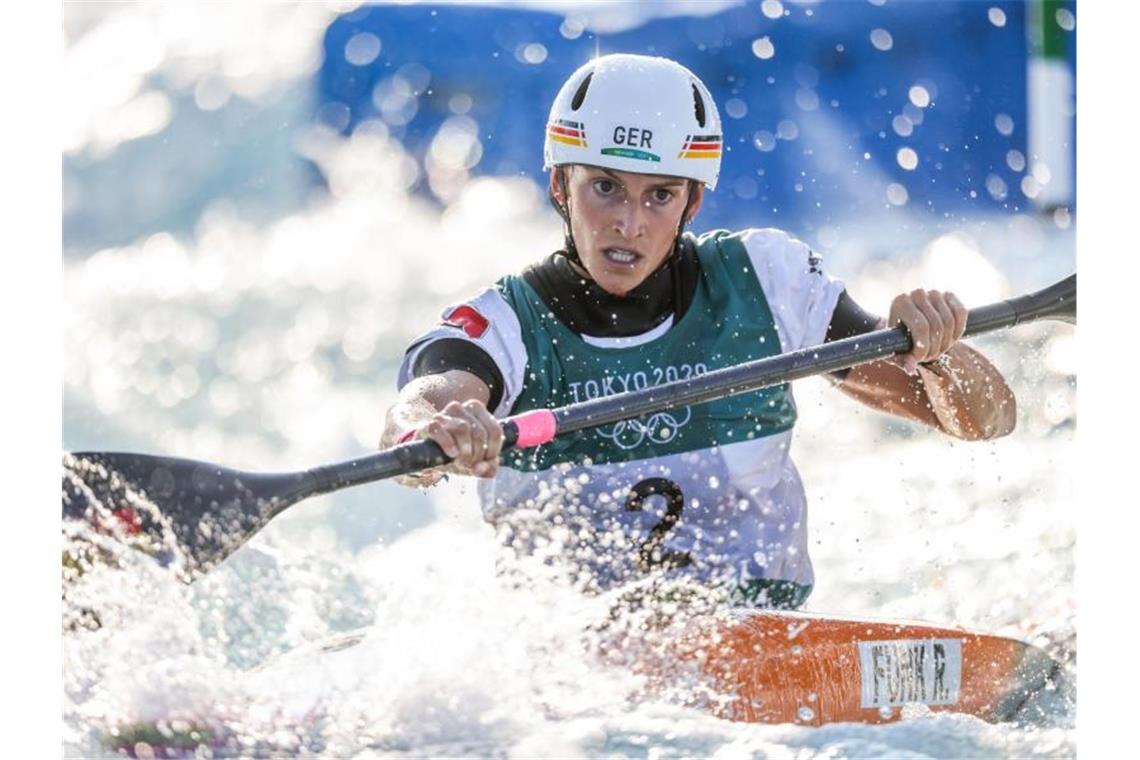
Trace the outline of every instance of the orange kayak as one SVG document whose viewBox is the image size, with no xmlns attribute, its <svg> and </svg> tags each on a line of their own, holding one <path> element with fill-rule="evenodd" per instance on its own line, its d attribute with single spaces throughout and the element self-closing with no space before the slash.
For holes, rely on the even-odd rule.
<svg viewBox="0 0 1140 760">
<path fill-rule="evenodd" d="M 816 726 L 837 722 L 887 723 L 901 719 L 904 706 L 925 705 L 929 710 L 965 713 L 994 723 L 1014 719 L 1025 704 L 1041 691 L 1060 687 L 1063 668 L 1042 650 L 1014 639 L 916 623 L 843 619 L 798 613 L 753 611 L 697 616 L 683 623 L 625 637 L 610 637 L 602 649 L 605 662 L 627 665 L 647 677 L 647 696 L 671 699 L 726 720 L 763 723 L 791 723 Z M 216 719 L 118 726 L 107 747 L 134 757 L 140 745 L 169 757 L 191 757 L 204 746 L 217 756 L 242 745 L 240 723 Z M 348 687 L 361 673 L 357 654 L 350 651 L 367 638 L 366 629 L 299 647 L 268 667 L 267 672 L 287 671 L 291 681 L 318 691 L 321 683 Z M 315 703 L 298 723 L 293 745 L 261 748 L 293 755 L 302 748 L 319 751 L 321 706 Z"/>
<path fill-rule="evenodd" d="M 750 612 L 719 620 L 706 618 L 689 624 L 682 635 L 637 667 L 676 694 L 697 687 L 685 701 L 725 719 L 748 722 L 820 725 L 836 722 L 884 723 L 899 720 L 905 705 L 925 705 L 929 710 L 964 713 L 992 722 L 1011 720 L 1028 700 L 1040 691 L 1059 687 L 1062 667 L 1042 650 L 1014 639 L 916 623 L 855 620 L 785 612 Z"/>
</svg>

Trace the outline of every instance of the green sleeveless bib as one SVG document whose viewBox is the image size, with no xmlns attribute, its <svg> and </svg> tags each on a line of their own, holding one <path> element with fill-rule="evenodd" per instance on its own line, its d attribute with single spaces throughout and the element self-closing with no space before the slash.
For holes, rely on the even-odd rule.
<svg viewBox="0 0 1140 760">
<path fill-rule="evenodd" d="M 590 345 L 559 321 L 522 277 L 509 276 L 497 282 L 497 288 L 519 318 L 528 361 L 524 383 L 511 414 L 539 408 L 548 408 L 685 379 L 716 369 L 781 353 L 772 312 L 738 234 L 720 230 L 704 234 L 695 242 L 702 272 L 691 304 L 679 323 L 647 344 L 609 349 Z M 791 429 L 797 416 L 786 384 L 750 393 L 668 411 L 567 436 L 534 449 L 505 452 L 501 463 L 518 471 L 541 471 L 561 463 L 606 464 L 662 457 L 773 435 Z"/>
</svg>

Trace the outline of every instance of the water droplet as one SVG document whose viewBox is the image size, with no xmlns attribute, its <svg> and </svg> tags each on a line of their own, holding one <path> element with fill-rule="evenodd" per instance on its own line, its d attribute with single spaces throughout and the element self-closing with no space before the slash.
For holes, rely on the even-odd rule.
<svg viewBox="0 0 1140 760">
<path fill-rule="evenodd" d="M 763 0 L 761 7 L 761 11 L 766 18 L 775 19 L 779 18 L 784 14 L 784 9 L 780 0 Z"/>
<path fill-rule="evenodd" d="M 725 111 L 728 116 L 735 119 L 743 118 L 747 113 L 748 109 L 745 101 L 738 98 L 730 98 L 725 103 Z"/>
<path fill-rule="evenodd" d="M 991 7 L 988 11 L 988 19 L 995 27 L 1004 27 L 1006 23 L 1006 16 L 1004 11 L 997 7 Z"/>
<path fill-rule="evenodd" d="M 1072 12 L 1065 8 L 1061 8 L 1056 11 L 1055 16 L 1056 23 L 1065 31 L 1073 31 L 1075 28 L 1075 18 Z"/>
<path fill-rule="evenodd" d="M 913 122 L 905 115 L 899 114 L 894 117 L 892 121 L 892 128 L 900 137 L 908 137 L 913 133 L 914 127 Z"/>
<path fill-rule="evenodd" d="M 1020 172 L 1024 170 L 1026 166 L 1026 160 L 1024 155 L 1018 150 L 1012 149 L 1007 152 L 1006 158 L 1006 162 L 1010 169 L 1016 172 Z"/>
<path fill-rule="evenodd" d="M 753 143 L 756 148 L 763 152 L 770 152 L 776 148 L 776 137 L 771 132 L 764 130 L 756 132 L 753 136 Z"/>
<path fill-rule="evenodd" d="M 776 136 L 780 139 L 790 141 L 797 139 L 798 135 L 798 127 L 794 121 L 785 119 L 778 123 Z"/>
<path fill-rule="evenodd" d="M 752 42 L 752 53 L 762 60 L 767 60 L 772 58 L 775 53 L 775 48 L 769 37 L 765 36 Z"/>
<path fill-rule="evenodd" d="M 995 118 L 994 125 L 998 132 L 1004 136 L 1008 136 L 1011 135 L 1014 129 L 1014 121 L 1008 114 L 1000 113 Z"/>
<path fill-rule="evenodd" d="M 819 100 L 818 96 L 814 90 L 806 88 L 801 88 L 796 91 L 795 100 L 797 105 L 801 110 L 808 111 L 813 111 L 817 109 L 819 104 Z"/>
<path fill-rule="evenodd" d="M 879 709 L 879 716 L 884 719 L 888 719 L 892 717 L 893 713 L 893 708 L 889 706 L 881 706 Z"/>
<path fill-rule="evenodd" d="M 915 151 L 911 148 L 907 147 L 903 147 L 898 150 L 896 158 L 899 166 L 906 170 L 911 171 L 917 168 L 918 162 L 918 157 Z"/>
<path fill-rule="evenodd" d="M 1031 175 L 1027 175 L 1022 178 L 1020 185 L 1021 191 L 1026 197 L 1031 199 L 1036 197 L 1040 193 L 1041 187 L 1039 182 Z"/>
<path fill-rule="evenodd" d="M 1005 200 L 1008 194 L 1008 189 L 1006 183 L 1000 176 L 990 173 L 985 180 L 985 186 L 988 193 L 996 200 L 1001 201 Z"/>
<path fill-rule="evenodd" d="M 566 39 L 577 39 L 584 31 L 584 24 L 580 21 L 574 18 L 567 18 L 560 26 L 559 30 L 562 36 Z"/>
<path fill-rule="evenodd" d="M 380 39 L 371 33 L 361 32 L 352 36 L 345 45 L 345 60 L 349 63 L 356 66 L 365 66 L 373 62 L 378 56 L 382 47 Z"/>
<path fill-rule="evenodd" d="M 516 49 L 515 58 L 521 62 L 533 65 L 543 63 L 547 58 L 548 52 L 545 46 L 540 43 L 530 43 Z"/>
<path fill-rule="evenodd" d="M 924 86 L 916 84 L 909 89 L 908 93 L 908 97 L 911 103 L 920 108 L 925 108 L 930 104 L 931 98 L 929 92 Z"/>
<path fill-rule="evenodd" d="M 892 205 L 899 206 L 905 205 L 908 201 L 909 196 L 905 187 L 898 183 L 890 183 L 886 189 L 886 195 L 887 199 Z"/>
<path fill-rule="evenodd" d="M 813 720 L 815 716 L 814 710 L 805 705 L 798 708 L 797 713 L 797 718 L 802 721 L 807 722 Z"/>
<path fill-rule="evenodd" d="M 757 182 L 750 177 L 746 176 L 737 179 L 733 184 L 733 191 L 736 196 L 743 200 L 751 200 L 757 196 L 759 188 Z"/>
<path fill-rule="evenodd" d="M 1052 218 L 1055 225 L 1060 229 L 1068 229 L 1071 224 L 1071 215 L 1069 209 L 1064 207 L 1058 207 L 1053 211 Z"/>
<path fill-rule="evenodd" d="M 1048 184 L 1051 180 L 1051 171 L 1048 165 L 1042 161 L 1038 161 L 1033 164 L 1031 171 L 1032 176 L 1039 184 L 1044 185 Z"/>
<path fill-rule="evenodd" d="M 881 51 L 889 51 L 893 46 L 893 37 L 887 30 L 880 28 L 876 28 L 871 31 L 869 37 L 871 42 L 874 47 Z"/>
</svg>

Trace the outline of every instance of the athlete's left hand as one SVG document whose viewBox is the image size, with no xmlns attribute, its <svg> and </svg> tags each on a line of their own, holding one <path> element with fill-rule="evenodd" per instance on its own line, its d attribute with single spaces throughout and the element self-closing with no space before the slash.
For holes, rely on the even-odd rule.
<svg viewBox="0 0 1140 760">
<path fill-rule="evenodd" d="M 908 293 L 901 294 L 892 301 L 888 322 L 889 326 L 904 325 L 912 337 L 913 347 L 910 352 L 897 356 L 895 360 L 909 376 L 916 374 L 919 363 L 933 361 L 959 341 L 965 330 L 968 312 L 954 293 L 931 290 L 917 289 Z"/>
</svg>

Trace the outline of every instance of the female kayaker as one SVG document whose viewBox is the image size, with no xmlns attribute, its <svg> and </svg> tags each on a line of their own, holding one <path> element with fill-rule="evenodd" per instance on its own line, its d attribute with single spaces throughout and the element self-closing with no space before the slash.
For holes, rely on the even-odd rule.
<svg viewBox="0 0 1140 760">
<path fill-rule="evenodd" d="M 499 418 L 691 377 L 711 370 L 901 323 L 911 332 L 916 347 L 909 354 L 835 374 L 833 381 L 841 391 L 872 407 L 971 441 L 1009 434 L 1015 423 L 1015 399 L 998 371 L 980 354 L 959 342 L 968 312 L 952 293 L 918 289 L 895 297 L 884 320 L 861 309 L 808 246 L 779 229 L 716 230 L 696 236 L 685 231 L 718 179 L 723 138 L 718 111 L 707 88 L 692 72 L 670 59 L 608 54 L 581 67 L 564 83 L 549 113 L 544 154 L 551 200 L 565 222 L 565 247 L 443 312 L 441 323 L 413 342 L 399 372 L 399 401 L 388 410 L 381 446 L 416 437 L 434 439 L 454 461 L 450 466 L 404 479 L 407 484 L 431 485 L 447 471 L 477 476 L 484 516 L 516 551 L 562 560 L 574 584 L 599 591 L 653 575 L 694 580 L 742 604 L 786 608 L 802 605 L 813 586 L 804 487 L 789 454 L 796 408 L 788 385 L 608 425 L 527 450 L 501 452 Z"/>
</svg>

